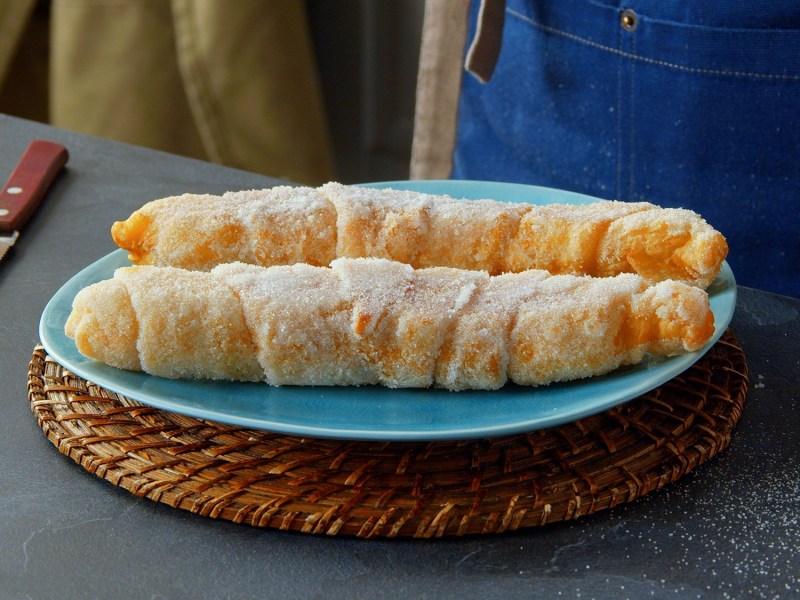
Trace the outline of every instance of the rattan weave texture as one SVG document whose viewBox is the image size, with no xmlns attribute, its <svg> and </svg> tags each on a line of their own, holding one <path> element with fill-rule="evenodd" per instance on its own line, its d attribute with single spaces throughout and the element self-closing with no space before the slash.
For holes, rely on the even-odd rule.
<svg viewBox="0 0 800 600">
<path fill-rule="evenodd" d="M 709 353 L 683 375 L 620 407 L 559 427 L 517 435 L 481 440 L 418 442 L 379 442 L 312 439 L 223 425 L 144 406 L 77 377 L 49 358 L 42 347 L 35 348 L 29 367 L 28 392 L 32 410 L 46 437 L 62 452 L 90 472 L 134 494 L 199 514 L 257 526 L 319 534 L 367 537 L 429 537 L 496 533 L 573 519 L 632 500 L 675 481 L 728 446 L 742 411 L 748 386 L 745 354 L 732 332 L 728 331 Z"/>
</svg>

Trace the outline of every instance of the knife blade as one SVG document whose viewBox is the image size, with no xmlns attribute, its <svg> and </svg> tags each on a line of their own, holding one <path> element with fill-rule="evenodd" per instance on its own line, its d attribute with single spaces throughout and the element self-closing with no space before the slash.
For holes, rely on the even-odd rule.
<svg viewBox="0 0 800 600">
<path fill-rule="evenodd" d="M 64 146 L 48 140 L 33 140 L 25 151 L 6 182 L 0 191 L 0 261 L 17 240 L 22 229 L 41 203 L 54 179 L 62 169 L 68 160 L 68 152 Z"/>
</svg>

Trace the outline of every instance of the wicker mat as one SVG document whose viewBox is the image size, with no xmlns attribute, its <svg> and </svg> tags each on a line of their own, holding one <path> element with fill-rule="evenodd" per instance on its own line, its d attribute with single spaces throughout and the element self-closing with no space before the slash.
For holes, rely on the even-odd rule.
<svg viewBox="0 0 800 600">
<path fill-rule="evenodd" d="M 623 406 L 559 427 L 512 436 L 467 441 L 409 442 L 377 442 L 310 439 L 208 422 L 141 405 L 81 379 L 51 360 L 40 346 L 35 349 L 29 368 L 29 400 L 39 425 L 58 450 L 98 476 L 141 496 L 198 514 L 258 526 L 320 534 L 371 537 L 429 537 L 500 532 L 572 519 L 626 502 L 673 482 L 727 447 L 742 410 L 748 384 L 746 358 L 735 336 L 729 330 L 708 354 L 684 374 Z"/>
</svg>

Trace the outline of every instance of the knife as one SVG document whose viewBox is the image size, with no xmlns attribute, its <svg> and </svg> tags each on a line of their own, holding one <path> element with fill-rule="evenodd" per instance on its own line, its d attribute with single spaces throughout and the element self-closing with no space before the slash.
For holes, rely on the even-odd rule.
<svg viewBox="0 0 800 600">
<path fill-rule="evenodd" d="M 40 204 L 51 184 L 68 160 L 68 152 L 64 146 L 47 140 L 32 140 L 0 192 L 0 261 L 15 243 L 22 229 Z"/>
</svg>

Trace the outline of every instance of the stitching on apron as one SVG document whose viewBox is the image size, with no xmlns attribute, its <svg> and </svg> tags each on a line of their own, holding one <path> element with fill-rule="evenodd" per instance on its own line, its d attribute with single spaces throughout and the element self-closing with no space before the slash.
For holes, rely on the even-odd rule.
<svg viewBox="0 0 800 600">
<path fill-rule="evenodd" d="M 628 129 L 629 142 L 628 149 L 629 154 L 628 167 L 628 173 L 629 177 L 627 195 L 628 200 L 633 200 L 635 185 L 636 155 L 635 134 L 636 121 L 633 110 L 630 110 L 628 117 Z M 629 98 L 631 107 L 635 106 L 636 66 L 636 62 L 630 64 L 629 91 Z M 637 40 L 634 35 L 632 41 L 634 53 L 637 49 Z"/>
<path fill-rule="evenodd" d="M 618 57 L 617 65 L 616 116 L 616 128 L 617 137 L 616 141 L 617 149 L 615 181 L 615 193 L 614 195 L 616 199 L 622 199 L 622 175 L 623 153 L 623 145 L 622 141 L 623 129 L 622 92 L 622 58 Z"/>
<path fill-rule="evenodd" d="M 681 71 L 699 74 L 734 77 L 770 79 L 775 80 L 789 80 L 800 81 L 800 75 L 786 74 L 785 75 L 742 71 L 736 71 L 690 67 L 684 65 L 658 60 L 619 50 L 580 36 L 545 25 L 531 18 L 512 9 L 506 9 L 509 14 L 545 32 L 561 36 L 566 38 L 619 56 L 636 60 L 649 64 L 671 68 Z"/>
</svg>

